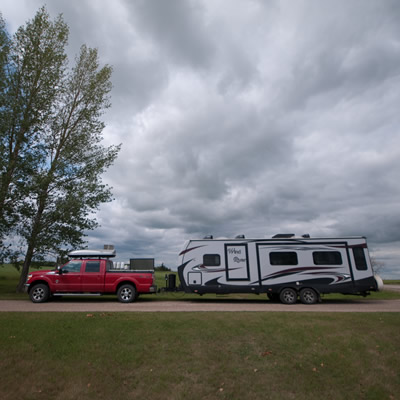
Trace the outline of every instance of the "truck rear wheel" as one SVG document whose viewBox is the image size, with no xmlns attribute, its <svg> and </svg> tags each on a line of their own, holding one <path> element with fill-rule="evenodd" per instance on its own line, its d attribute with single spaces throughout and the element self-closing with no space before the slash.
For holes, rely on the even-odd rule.
<svg viewBox="0 0 400 400">
<path fill-rule="evenodd" d="M 41 303 L 45 302 L 49 299 L 50 295 L 50 291 L 48 286 L 45 284 L 36 284 L 36 285 L 32 287 L 29 293 L 30 298 L 33 303 Z"/>
<path fill-rule="evenodd" d="M 290 288 L 285 288 L 281 291 L 280 296 L 280 301 L 284 304 L 295 304 L 297 301 L 297 293 L 294 289 Z"/>
<path fill-rule="evenodd" d="M 130 303 L 136 300 L 137 296 L 135 287 L 132 285 L 128 284 L 124 284 L 119 288 L 117 292 L 117 296 L 119 301 L 125 303 Z"/>
<path fill-rule="evenodd" d="M 318 300 L 318 295 L 315 290 L 314 290 L 310 288 L 305 288 L 300 291 L 300 299 L 303 304 L 316 304 Z"/>
</svg>

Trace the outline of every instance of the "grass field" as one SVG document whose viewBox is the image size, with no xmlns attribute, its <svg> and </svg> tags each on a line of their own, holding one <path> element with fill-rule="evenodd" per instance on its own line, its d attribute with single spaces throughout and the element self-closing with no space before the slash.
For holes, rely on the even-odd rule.
<svg viewBox="0 0 400 400">
<path fill-rule="evenodd" d="M 326 399 L 397 399 L 400 391 L 400 356 L 400 313 L 366 314 L 278 313 L 92 313 L 0 313 L 0 382 L 1 398 L 5 400 L 24 399 L 185 399 Z"/>
</svg>

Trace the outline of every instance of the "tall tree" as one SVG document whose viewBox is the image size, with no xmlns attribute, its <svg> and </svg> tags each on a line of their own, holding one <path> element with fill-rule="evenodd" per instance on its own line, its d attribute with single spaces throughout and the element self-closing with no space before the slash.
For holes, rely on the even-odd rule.
<svg viewBox="0 0 400 400">
<path fill-rule="evenodd" d="M 102 182 L 101 175 L 114 162 L 120 146 L 102 146 L 102 132 L 105 126 L 100 117 L 110 105 L 111 76 L 112 70 L 108 65 L 100 67 L 97 50 L 82 46 L 73 68 L 68 70 L 65 49 L 68 37 L 68 27 L 60 16 L 52 22 L 45 8 L 41 8 L 32 20 L 19 29 L 10 41 L 4 23 L 0 19 L 0 72 L 2 80 L 0 84 L 0 184 L 0 247 L 6 248 L 1 241 L 12 230 L 21 239 L 26 250 L 25 258 L 17 291 L 22 291 L 33 258 L 71 246 L 75 247 L 83 242 L 84 232 L 97 226 L 94 213 L 102 202 L 111 201 L 111 190 Z"/>
<path fill-rule="evenodd" d="M 1 51 L 0 56 L 2 64 L 2 84 L 0 88 L 0 152 L 2 156 L 0 163 L 0 251 L 5 249 L 3 239 L 18 222 L 18 213 L 16 208 L 21 198 L 18 187 L 25 185 L 26 178 L 35 168 L 34 164 L 41 151 L 41 145 L 43 132 L 52 115 L 53 107 L 65 70 L 67 58 L 64 50 L 67 42 L 68 34 L 68 27 L 60 16 L 52 22 L 45 8 L 41 8 L 32 20 L 18 30 L 13 39 L 9 40 L 2 20 L 0 28 Z"/>
<path fill-rule="evenodd" d="M 99 67 L 97 50 L 82 46 L 75 68 L 67 75 L 60 91 L 53 120 L 48 127 L 42 149 L 44 155 L 26 187 L 30 189 L 21 212 L 24 222 L 20 225 L 19 234 L 26 240 L 27 250 L 17 291 L 22 290 L 33 256 L 60 250 L 66 244 L 76 246 L 82 243 L 83 231 L 94 228 L 97 224 L 92 217 L 99 204 L 111 200 L 111 191 L 101 182 L 101 175 L 112 163 L 118 154 L 119 146 L 102 147 L 101 142 L 104 123 L 99 119 L 105 109 L 110 106 L 108 94 L 111 89 L 111 70 L 109 66 Z"/>
</svg>

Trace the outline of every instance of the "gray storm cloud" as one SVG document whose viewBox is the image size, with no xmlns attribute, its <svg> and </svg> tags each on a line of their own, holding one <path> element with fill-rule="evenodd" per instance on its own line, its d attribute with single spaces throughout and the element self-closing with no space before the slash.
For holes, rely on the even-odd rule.
<svg viewBox="0 0 400 400">
<path fill-rule="evenodd" d="M 53 16 L 62 13 L 71 30 L 70 51 L 74 55 L 82 42 L 98 48 L 103 61 L 114 66 L 112 108 L 105 116 L 107 143 L 124 143 L 119 158 L 105 178 L 114 189 L 115 201 L 102 207 L 98 215 L 102 228 L 88 234 L 91 247 L 114 242 L 122 259 L 135 255 L 156 257 L 159 262 L 176 265 L 179 248 L 187 238 L 208 234 L 227 236 L 243 233 L 249 236 L 264 236 L 286 231 L 316 235 L 366 235 L 371 248 L 385 263 L 392 276 L 399 276 L 400 210 L 399 174 L 400 170 L 400 90 L 400 4 L 396 1 L 236 1 L 161 1 L 70 1 L 52 0 L 46 5 Z M 3 2 L 1 10 L 10 27 L 15 28 L 33 15 L 41 5 L 40 0 Z"/>
</svg>

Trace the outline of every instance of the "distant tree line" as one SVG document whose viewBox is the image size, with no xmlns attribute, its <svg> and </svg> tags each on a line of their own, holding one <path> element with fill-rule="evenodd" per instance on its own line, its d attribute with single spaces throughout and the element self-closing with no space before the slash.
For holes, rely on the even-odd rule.
<svg viewBox="0 0 400 400">
<path fill-rule="evenodd" d="M 162 263 L 161 265 L 157 266 L 154 268 L 156 272 L 157 271 L 163 271 L 168 272 L 166 271 L 171 271 L 171 269 L 167 267 Z"/>
<path fill-rule="evenodd" d="M 116 159 L 120 146 L 105 147 L 101 142 L 104 125 L 100 117 L 110 105 L 111 76 L 112 70 L 108 65 L 100 66 L 97 50 L 83 45 L 71 69 L 66 52 L 69 29 L 61 15 L 52 20 L 44 7 L 12 36 L 7 32 L 5 21 L 0 13 L 0 250 L 0 261 L 13 258 L 21 254 L 24 260 L 21 270 L 21 276 L 17 291 L 21 291 L 33 260 L 50 254 L 57 255 L 68 246 L 74 248 L 83 245 L 84 231 L 94 229 L 97 225 L 94 215 L 100 204 L 113 200 L 110 188 L 102 182 L 101 176 Z"/>
</svg>

